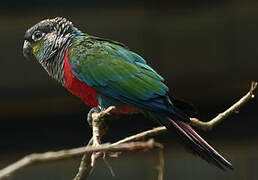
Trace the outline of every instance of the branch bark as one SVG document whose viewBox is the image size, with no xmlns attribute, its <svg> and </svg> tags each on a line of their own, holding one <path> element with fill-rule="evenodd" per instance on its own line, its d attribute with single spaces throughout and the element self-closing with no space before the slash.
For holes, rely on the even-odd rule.
<svg viewBox="0 0 258 180">
<path fill-rule="evenodd" d="M 163 180 L 163 176 L 164 162 L 165 164 L 164 159 L 164 153 L 163 148 L 160 148 L 159 153 L 159 166 L 157 167 L 158 173 L 158 180 Z"/>
<path fill-rule="evenodd" d="M 97 122 L 94 126 L 96 126 L 93 132 L 93 138 L 91 139 L 86 147 L 81 147 L 67 150 L 63 150 L 55 152 L 48 152 L 40 154 L 33 154 L 26 156 L 20 160 L 8 166 L 0 171 L 0 180 L 22 169 L 35 163 L 40 163 L 59 160 L 72 157 L 77 156 L 84 154 L 83 158 L 82 158 L 79 170 L 74 180 L 82 180 L 87 178 L 92 168 L 92 161 L 99 157 L 99 154 L 95 156 L 93 160 L 92 156 L 93 152 L 115 152 L 126 151 L 143 150 L 147 150 L 156 147 L 161 149 L 164 147 L 160 144 L 153 141 L 155 140 L 150 140 L 146 142 L 136 142 L 128 143 L 128 142 L 137 140 L 157 135 L 166 132 L 167 130 L 164 126 L 158 127 L 123 139 L 112 144 L 104 144 L 100 145 L 100 139 L 104 131 L 96 128 L 100 128 L 102 123 L 98 122 L 99 118 L 103 120 L 105 116 L 109 114 L 114 109 L 111 107 L 105 111 L 101 113 L 94 117 Z M 225 118 L 234 113 L 247 102 L 254 97 L 254 91 L 257 87 L 257 82 L 252 82 L 251 88 L 248 93 L 244 96 L 237 102 L 224 112 L 219 114 L 218 116 L 211 120 L 207 122 L 203 122 L 195 118 L 191 118 L 191 125 L 196 127 L 202 130 L 210 130 L 216 125 L 224 120 Z M 158 178 L 159 180 L 163 180 L 163 170 L 164 162 L 163 153 L 160 149 L 160 164 L 158 170 L 159 175 Z M 94 140 L 97 146 L 91 146 L 94 144 Z"/>
<path fill-rule="evenodd" d="M 88 143 L 89 144 L 85 147 L 87 148 L 89 146 L 99 146 L 101 143 L 101 138 L 105 133 L 107 130 L 107 128 L 104 122 L 104 117 L 111 114 L 110 113 L 116 108 L 113 106 L 112 106 L 107 109 L 103 111 L 102 111 L 98 114 L 94 113 L 92 116 L 92 137 Z M 80 180 L 87 179 L 87 178 L 91 172 L 96 160 L 100 154 L 101 153 L 95 154 L 97 153 L 91 152 L 92 153 L 85 152 L 81 160 L 80 166 L 76 175 L 73 180 Z"/>
<path fill-rule="evenodd" d="M 251 99 L 255 97 L 254 93 L 253 95 L 255 89 L 257 88 L 257 82 L 252 82 L 251 85 L 249 92 L 238 101 L 225 111 L 222 113 L 218 114 L 218 116 L 217 116 L 211 120 L 206 122 L 201 121 L 196 118 L 191 118 L 191 125 L 198 128 L 199 129 L 207 131 L 207 130 L 211 130 L 218 124 L 224 120 L 229 116 L 235 113 L 244 105 Z"/>
<path fill-rule="evenodd" d="M 191 125 L 199 129 L 204 130 L 210 130 L 229 116 L 234 113 L 251 99 L 254 98 L 254 91 L 257 87 L 257 82 L 252 82 L 251 85 L 249 92 L 233 105 L 228 109 L 222 113 L 221 113 L 213 119 L 209 121 L 205 122 L 201 121 L 196 118 L 191 118 Z M 145 138 L 150 137 L 164 133 L 168 132 L 167 131 L 166 127 L 162 126 L 155 128 L 151 130 L 148 130 L 138 134 L 128 137 L 125 138 L 113 144 L 120 144 Z M 91 170 L 92 166 L 91 168 L 88 168 L 84 171 L 88 172 L 85 175 L 87 176 L 82 176 L 81 179 L 73 179 L 76 180 L 80 180 L 87 179 L 88 175 Z M 163 169 L 161 172 L 161 168 L 158 168 L 159 173 L 158 180 L 162 180 L 163 176 Z M 94 156 L 96 160 L 100 155 L 99 153 L 98 156 Z M 84 162 L 80 165 L 90 163 L 88 162 Z M 83 158 L 82 161 L 83 162 Z"/>
<path fill-rule="evenodd" d="M 91 160 L 92 152 L 85 152 L 81 160 L 80 166 L 76 175 L 73 180 L 84 180 L 82 179 L 88 177 L 92 169 L 91 162 Z M 92 145 L 93 143 L 93 138 L 91 138 L 88 143 L 88 145 L 84 148 L 86 148 Z"/>
<path fill-rule="evenodd" d="M 116 145 L 112 144 L 103 144 L 96 147 L 88 146 L 90 147 L 82 147 L 66 150 L 57 151 L 55 152 L 37 153 L 26 156 L 20 160 L 8 166 L 0 171 L 0 180 L 18 171 L 19 170 L 23 169 L 36 163 L 41 163 L 59 160 L 78 156 L 84 154 L 84 153 L 97 152 L 101 151 L 102 152 L 110 152 L 131 151 L 144 151 L 155 148 L 159 148 L 163 146 L 162 145 L 158 143 L 157 143 L 152 139 L 146 142 L 135 142 L 119 144 Z"/>
<path fill-rule="evenodd" d="M 92 137 L 93 141 L 92 146 L 98 147 L 101 143 L 101 137 L 106 133 L 107 129 L 107 127 L 105 123 L 104 124 L 104 119 L 108 114 L 109 116 L 114 109 L 115 111 L 115 106 L 110 106 L 110 107 L 104 110 L 103 110 L 99 113 L 93 113 L 92 116 Z M 91 156 L 91 167 L 94 167 L 95 163 L 96 160 L 100 153 L 101 152 L 93 152 Z"/>
</svg>

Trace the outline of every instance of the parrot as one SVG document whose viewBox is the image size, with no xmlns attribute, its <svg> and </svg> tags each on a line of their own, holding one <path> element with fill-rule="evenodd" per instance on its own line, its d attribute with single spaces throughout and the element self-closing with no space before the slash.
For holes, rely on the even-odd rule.
<svg viewBox="0 0 258 180">
<path fill-rule="evenodd" d="M 90 114 L 94 112 L 99 112 L 111 106 L 115 106 L 117 112 L 127 114 L 138 111 L 145 112 L 155 119 L 161 124 L 178 135 L 189 150 L 203 159 L 223 170 L 229 169 L 233 169 L 232 164 L 221 155 L 199 135 L 190 125 L 190 114 L 193 110 L 192 106 L 184 101 L 169 97 L 169 88 L 165 85 L 164 78 L 156 72 L 153 68 L 149 66 L 145 59 L 136 53 L 132 51 L 124 44 L 113 40 L 97 37 L 83 32 L 74 26 L 72 22 L 62 17 L 42 20 L 30 28 L 25 32 L 23 48 L 23 55 L 28 59 L 32 59 L 40 63 L 50 76 L 57 81 L 71 93 L 79 98 L 87 105 L 91 107 L 87 118 L 90 122 Z"/>
</svg>

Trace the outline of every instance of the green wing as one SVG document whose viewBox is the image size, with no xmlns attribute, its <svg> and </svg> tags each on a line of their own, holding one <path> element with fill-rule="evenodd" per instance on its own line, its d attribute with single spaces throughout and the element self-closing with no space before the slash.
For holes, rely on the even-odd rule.
<svg viewBox="0 0 258 180">
<path fill-rule="evenodd" d="M 164 98 L 169 101 L 167 95 L 168 91 L 168 87 L 163 83 L 164 79 L 151 68 L 147 65 L 145 60 L 135 53 L 127 49 L 126 47 L 119 43 L 112 41 L 103 40 L 99 38 L 98 39 L 87 36 L 82 39 L 75 41 L 71 49 L 68 57 L 72 70 L 76 77 L 88 85 L 93 87 L 100 93 L 108 97 L 111 97 L 123 102 L 142 108 L 153 108 L 156 110 L 167 108 L 164 104 Z"/>
</svg>

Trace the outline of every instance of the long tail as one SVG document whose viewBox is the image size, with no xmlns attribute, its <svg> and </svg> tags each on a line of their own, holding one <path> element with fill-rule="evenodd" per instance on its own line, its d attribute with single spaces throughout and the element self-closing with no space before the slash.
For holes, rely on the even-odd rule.
<svg viewBox="0 0 258 180">
<path fill-rule="evenodd" d="M 213 164 L 221 169 L 223 169 L 228 168 L 233 169 L 232 164 L 223 157 L 210 145 L 201 137 L 197 133 L 190 125 L 182 121 L 176 120 L 174 120 L 169 117 L 163 116 L 159 114 L 150 113 L 157 119 L 161 122 L 160 123 L 167 127 L 169 129 L 176 129 L 177 132 L 186 145 L 187 148 L 194 153 L 198 155 L 202 158 L 208 162 Z"/>
</svg>

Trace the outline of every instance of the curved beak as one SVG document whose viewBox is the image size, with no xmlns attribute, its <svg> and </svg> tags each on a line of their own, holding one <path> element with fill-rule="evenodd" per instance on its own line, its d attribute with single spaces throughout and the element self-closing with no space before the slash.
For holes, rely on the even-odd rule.
<svg viewBox="0 0 258 180">
<path fill-rule="evenodd" d="M 33 59 L 32 49 L 31 44 L 29 41 L 25 40 L 24 42 L 23 49 L 23 54 L 26 59 Z"/>
</svg>

